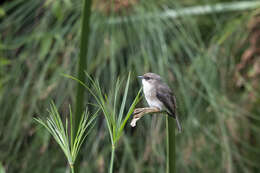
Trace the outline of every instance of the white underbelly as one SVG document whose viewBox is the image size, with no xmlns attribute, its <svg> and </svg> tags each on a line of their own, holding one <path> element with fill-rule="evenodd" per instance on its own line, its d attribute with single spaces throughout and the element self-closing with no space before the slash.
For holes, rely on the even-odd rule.
<svg viewBox="0 0 260 173">
<path fill-rule="evenodd" d="M 150 107 L 156 107 L 160 109 L 163 109 L 163 105 L 161 101 L 157 99 L 156 94 L 156 90 L 152 87 L 146 82 L 143 82 L 143 89 L 145 97 L 147 102 Z"/>
<path fill-rule="evenodd" d="M 162 102 L 157 99 L 152 99 L 146 98 L 147 102 L 150 107 L 156 107 L 160 109 L 160 111 L 163 107 L 163 104 L 161 103 Z"/>
</svg>

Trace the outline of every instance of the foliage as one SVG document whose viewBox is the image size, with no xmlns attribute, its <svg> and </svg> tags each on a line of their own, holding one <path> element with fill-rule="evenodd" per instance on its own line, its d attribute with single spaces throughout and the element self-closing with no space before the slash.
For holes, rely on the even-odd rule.
<svg viewBox="0 0 260 173">
<path fill-rule="evenodd" d="M 46 128 L 46 129 L 54 138 L 56 142 L 57 142 L 64 153 L 67 159 L 71 169 L 73 173 L 74 171 L 74 164 L 75 162 L 81 147 L 88 133 L 86 131 L 96 117 L 97 113 L 91 116 L 90 120 L 89 117 L 87 110 L 85 111 L 81 117 L 77 130 L 77 131 L 74 138 L 74 134 L 73 129 L 75 129 L 73 125 L 73 116 L 70 108 L 70 121 L 69 123 L 67 117 L 65 123 L 65 128 L 64 126 L 61 118 L 56 107 L 52 101 L 51 108 L 49 113 L 49 117 L 45 120 L 35 118 L 34 120 Z"/>
<path fill-rule="evenodd" d="M 94 6 L 91 21 L 91 30 L 87 73 L 100 82 L 105 94 L 115 88 L 117 77 L 124 75 L 131 71 L 135 75 L 150 71 L 159 73 L 174 90 L 177 97 L 178 111 L 184 130 L 182 134 L 176 137 L 176 166 L 177 172 L 255 172 L 259 171 L 259 141 L 254 136 L 259 133 L 259 125 L 255 123 L 259 120 L 259 108 L 257 101 L 247 107 L 249 93 L 259 96 L 259 89 L 250 90 L 251 83 L 245 80 L 246 90 L 236 86 L 235 70 L 247 45 L 242 46 L 249 33 L 246 23 L 259 11 L 243 11 L 220 13 L 213 13 L 201 16 L 188 16 L 176 18 L 161 18 L 157 15 L 137 21 L 131 19 L 132 14 L 142 17 L 148 15 L 161 13 L 168 9 L 179 9 L 183 6 L 209 4 L 213 1 L 192 1 L 188 0 L 175 2 L 166 0 L 154 1 L 140 1 L 135 1 L 125 10 L 105 12 Z M 0 90 L 0 105 L 1 109 L 0 124 L 0 161 L 7 172 L 64 172 L 66 168 L 59 150 L 56 145 L 51 142 L 50 137 L 45 131 L 36 132 L 36 128 L 32 121 L 32 117 L 36 114 L 42 114 L 52 98 L 62 113 L 68 112 L 64 108 L 70 103 L 74 103 L 75 83 L 60 77 L 61 72 L 74 76 L 76 69 L 76 65 L 79 49 L 79 36 L 81 1 L 59 0 L 52 1 L 28 0 L 7 1 L 1 8 L 6 12 L 4 18 L 0 18 L 0 31 L 1 35 L 0 50 L 0 56 L 9 61 L 0 70 L 0 80 L 3 84 Z M 156 173 L 165 171 L 165 146 L 160 142 L 165 140 L 164 122 L 162 118 L 146 116 L 134 130 L 125 125 L 125 133 L 118 142 L 114 168 L 119 172 L 143 172 Z M 80 154 L 82 156 L 81 167 L 89 172 L 107 172 L 109 165 L 107 161 L 110 156 L 111 144 L 105 137 L 110 135 L 100 115 L 97 124 L 88 138 L 88 142 L 82 146 Z M 139 88 L 138 81 L 132 79 L 126 104 L 130 106 L 129 100 L 133 100 Z M 123 16 L 130 19 L 126 22 L 114 24 L 108 22 Z M 117 98 L 122 98 L 125 91 L 120 91 Z M 115 110 L 120 110 L 119 104 Z M 91 97 L 87 102 L 92 102 Z"/>
<path fill-rule="evenodd" d="M 109 96 L 108 95 L 103 93 L 100 85 L 98 81 L 94 81 L 89 75 L 89 78 L 94 89 L 94 91 L 93 91 L 85 84 L 81 81 L 71 76 L 66 76 L 77 81 L 87 89 L 94 97 L 97 102 L 97 104 L 103 112 L 105 118 L 109 133 L 110 136 L 111 148 L 110 173 L 114 172 L 113 171 L 113 165 L 116 146 L 117 143 L 121 136 L 123 132 L 123 130 L 128 120 L 132 114 L 134 110 L 136 105 L 139 101 L 139 97 L 141 90 L 141 88 L 135 98 L 126 114 L 123 119 L 124 110 L 126 109 L 126 101 L 128 93 L 129 87 L 130 77 L 130 73 L 129 73 L 125 89 L 124 88 L 124 93 L 123 98 L 120 105 L 121 105 L 117 112 L 117 105 L 119 104 L 118 100 L 118 96 L 120 91 L 120 87 L 123 83 L 118 79 L 116 83 L 115 89 L 111 92 L 109 92 L 113 94 Z"/>
</svg>

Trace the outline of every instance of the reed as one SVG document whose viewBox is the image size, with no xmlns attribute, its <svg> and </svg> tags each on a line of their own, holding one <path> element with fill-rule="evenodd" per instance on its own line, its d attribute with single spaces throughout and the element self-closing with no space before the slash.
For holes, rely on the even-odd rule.
<svg viewBox="0 0 260 173">
<path fill-rule="evenodd" d="M 175 121 L 172 117 L 167 116 L 166 119 L 166 133 L 167 131 L 166 138 L 166 144 L 167 154 L 166 173 L 175 173 L 176 171 L 176 166 L 175 168 L 176 163 L 175 154 Z"/>
<path fill-rule="evenodd" d="M 115 89 L 110 91 L 109 93 L 104 93 L 102 92 L 102 88 L 97 80 L 92 79 L 86 72 L 87 77 L 90 81 L 90 86 L 87 85 L 78 79 L 74 77 L 69 75 L 64 75 L 67 77 L 72 79 L 76 81 L 88 90 L 90 94 L 94 97 L 105 118 L 109 133 L 111 145 L 111 156 L 110 160 L 109 173 L 113 173 L 114 161 L 117 144 L 122 134 L 128 120 L 134 111 L 136 104 L 139 102 L 140 98 L 141 88 L 139 91 L 131 104 L 129 108 L 127 108 L 126 101 L 127 101 L 127 96 L 129 92 L 130 76 L 130 72 L 129 74 L 125 85 L 124 92 L 121 99 L 119 99 L 119 94 L 122 87 L 121 87 L 123 82 L 118 78 L 117 83 L 116 81 Z M 118 105 L 120 105 L 120 109 L 117 109 Z M 126 112 L 125 116 L 124 114 L 125 110 Z"/>
<path fill-rule="evenodd" d="M 92 0 L 82 0 L 83 2 L 82 12 L 81 16 L 82 20 L 81 25 L 80 47 L 79 59 L 78 64 L 78 76 L 77 74 L 78 79 L 84 82 L 85 82 L 85 78 L 84 71 L 88 68 L 87 63 L 87 56 L 89 47 L 88 44 L 89 40 L 90 26 L 91 8 Z M 74 129 L 75 127 L 74 132 L 76 132 L 79 127 L 80 120 L 84 109 L 84 105 L 85 99 L 84 101 L 85 92 L 84 88 L 82 85 L 78 84 L 76 92 L 76 104 L 75 102 L 76 108 L 75 114 Z M 76 163 L 75 167 L 76 167 L 77 172 L 79 172 L 79 163 Z"/>
<path fill-rule="evenodd" d="M 73 118 L 74 120 L 72 113 L 71 108 L 69 108 L 70 115 L 69 117 L 69 121 L 66 117 L 65 124 L 65 126 L 63 123 L 59 113 L 54 103 L 52 101 L 50 108 L 49 115 L 46 119 L 46 120 L 39 118 L 34 118 L 34 120 L 44 127 L 52 136 L 58 144 L 66 157 L 72 173 L 76 172 L 75 171 L 75 162 L 79 153 L 81 147 L 86 137 L 89 132 L 90 131 L 86 132 L 87 129 L 91 129 L 92 123 L 95 119 L 98 111 L 93 115 L 90 118 L 88 111 L 89 110 L 85 110 L 80 119 L 77 130 L 74 134 L 73 130 L 75 129 L 73 122 Z"/>
<path fill-rule="evenodd" d="M 172 1 L 166 0 L 139 1 L 133 0 L 132 8 L 127 7 L 118 15 L 114 13 L 105 13 L 106 6 L 92 7 L 91 33 L 89 39 L 88 60 L 88 73 L 97 80 L 102 82 L 102 89 L 106 92 L 115 89 L 116 79 L 130 71 L 140 74 L 150 71 L 161 74 L 165 71 L 165 78 L 170 86 L 174 88 L 178 103 L 178 109 L 185 131 L 180 135 L 176 135 L 176 171 L 190 173 L 215 171 L 216 172 L 245 172 L 260 171 L 259 157 L 252 158 L 249 153 L 256 153 L 259 142 L 253 137 L 249 139 L 251 130 L 256 134 L 260 132 L 256 125 L 250 122 L 258 122 L 259 108 L 258 99 L 246 97 L 259 96 L 259 90 L 253 89 L 254 83 L 241 76 L 233 77 L 241 56 L 247 48 L 248 44 L 244 45 L 247 35 L 251 33 L 247 27 L 252 15 L 260 11 L 251 8 L 243 9 L 239 7 L 240 2 L 232 2 L 238 5 L 235 10 L 230 11 L 224 3 L 222 12 L 213 7 L 201 12 L 198 7 L 202 5 L 202 1 L 182 0 Z M 10 173 L 17 172 L 21 173 L 34 172 L 65 172 L 66 166 L 59 166 L 64 164 L 62 153 L 54 147 L 49 134 L 44 130 L 35 132 L 35 125 L 32 120 L 33 115 L 44 112 L 51 99 L 55 100 L 55 104 L 59 110 L 66 113 L 66 108 L 60 107 L 63 102 L 75 103 L 75 83 L 60 78 L 60 73 L 72 74 L 77 77 L 78 54 L 80 45 L 81 28 L 82 0 L 46 0 L 18 0 L 8 1 L 0 7 L 4 12 L 4 16 L 0 16 L 0 105 L 1 109 L 0 124 L 0 159 L 4 168 Z M 145 121 L 140 122 L 141 126 L 122 136 L 125 147 L 116 147 L 114 169 L 118 168 L 117 160 L 121 160 L 119 172 L 148 172 L 152 173 L 165 172 L 165 145 L 161 145 L 165 132 L 165 122 L 163 118 L 155 118 L 147 116 Z M 81 168 L 86 169 L 90 172 L 102 172 L 101 168 L 107 171 L 105 161 L 110 159 L 106 156 L 111 150 L 111 141 L 102 139 L 108 130 L 102 121 L 98 121 L 99 126 L 93 129 L 82 148 Z M 137 82 L 133 80 L 127 100 L 134 98 L 139 86 Z M 250 71 L 245 76 L 252 76 L 257 71 L 250 61 L 241 72 Z M 207 6 L 214 7 L 221 0 L 203 2 Z M 129 19 L 112 25 L 110 21 L 125 18 Z M 180 14 L 174 15 L 177 11 L 186 13 L 185 17 Z M 236 85 L 241 81 L 245 84 L 241 88 Z M 95 146 L 88 156 L 88 148 Z M 260 1 L 246 1 L 251 3 Z M 146 131 L 152 127 L 153 131 Z M 116 109 L 121 108 L 119 103 Z"/>
</svg>

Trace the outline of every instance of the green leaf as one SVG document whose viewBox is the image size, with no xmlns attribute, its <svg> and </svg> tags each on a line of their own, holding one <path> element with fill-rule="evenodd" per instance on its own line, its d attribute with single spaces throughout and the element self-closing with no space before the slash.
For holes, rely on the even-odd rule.
<svg viewBox="0 0 260 173">
<path fill-rule="evenodd" d="M 3 66 L 11 64 L 11 60 L 5 59 L 7 58 L 0 57 L 0 67 Z"/>
<path fill-rule="evenodd" d="M 130 78 L 131 74 L 129 72 L 126 85 L 123 98 L 121 105 L 118 119 L 117 124 L 120 125 L 121 123 L 121 121 L 122 119 L 125 106 L 126 100 L 128 93 Z"/>
<path fill-rule="evenodd" d="M 0 173 L 5 173 L 5 170 L 1 162 L 0 163 Z"/>
<path fill-rule="evenodd" d="M 6 14 L 4 9 L 0 7 L 0 18 L 5 16 Z"/>
<path fill-rule="evenodd" d="M 44 59 L 49 52 L 51 47 L 53 38 L 47 34 L 46 33 L 43 37 L 43 39 L 41 41 L 41 45 L 39 55 L 39 59 L 42 60 Z"/>
<path fill-rule="evenodd" d="M 128 120 L 132 114 L 134 110 L 136 105 L 137 105 L 140 100 L 140 96 L 142 89 L 143 88 L 141 88 L 138 93 L 130 107 L 128 112 L 125 118 L 124 119 L 123 123 L 121 123 L 121 124 L 117 138 L 118 141 L 121 136 L 124 128 Z"/>
<path fill-rule="evenodd" d="M 34 118 L 35 121 L 41 125 L 46 128 L 46 129 L 53 137 L 60 147 L 64 153 L 70 165 L 73 165 L 76 159 L 82 143 L 83 143 L 88 133 L 86 131 L 88 128 L 92 123 L 96 117 L 99 110 L 89 119 L 89 115 L 87 110 L 85 111 L 81 117 L 81 118 L 78 129 L 74 140 L 72 131 L 73 127 L 73 118 L 71 108 L 69 107 L 70 116 L 69 121 L 67 117 L 65 121 L 65 126 L 62 121 L 59 113 L 54 103 L 55 102 L 51 102 L 49 114 L 49 117 L 45 120 Z M 70 131 L 68 126 L 70 123 Z"/>
</svg>

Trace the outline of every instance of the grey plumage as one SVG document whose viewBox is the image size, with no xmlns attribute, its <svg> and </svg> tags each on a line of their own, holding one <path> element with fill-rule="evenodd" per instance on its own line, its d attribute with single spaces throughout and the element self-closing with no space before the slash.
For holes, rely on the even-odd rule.
<svg viewBox="0 0 260 173">
<path fill-rule="evenodd" d="M 182 128 L 179 121 L 178 116 L 176 113 L 176 99 L 173 92 L 172 91 L 165 83 L 163 83 L 160 76 L 154 73 L 147 73 L 142 76 L 143 91 L 144 90 L 145 97 L 150 107 L 156 107 L 160 109 L 161 110 L 162 108 L 163 110 L 162 105 L 168 110 L 170 116 L 176 119 L 178 130 L 180 133 L 182 130 Z"/>
<path fill-rule="evenodd" d="M 176 113 L 176 99 L 173 93 L 167 85 L 163 83 L 164 84 L 159 85 L 156 89 L 156 94 L 157 98 L 161 101 L 170 113 L 170 117 L 171 116 L 176 119 L 176 122 L 178 127 L 178 131 L 181 132 L 182 130 L 178 117 Z"/>
</svg>

